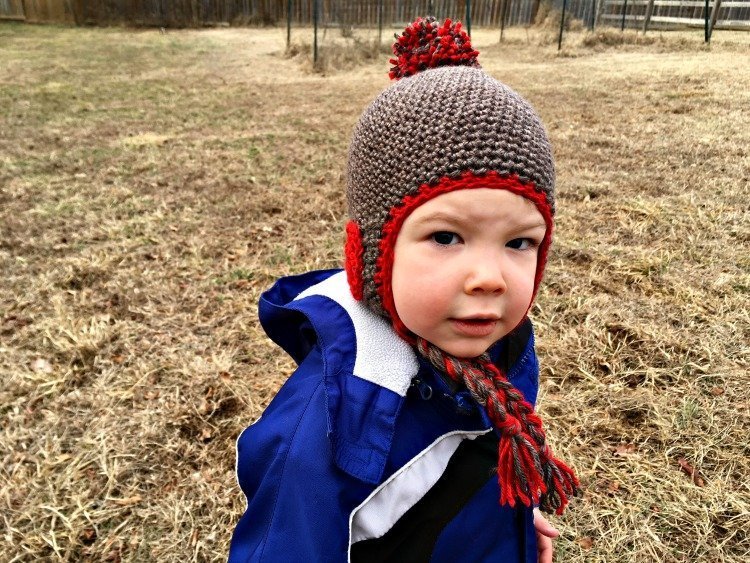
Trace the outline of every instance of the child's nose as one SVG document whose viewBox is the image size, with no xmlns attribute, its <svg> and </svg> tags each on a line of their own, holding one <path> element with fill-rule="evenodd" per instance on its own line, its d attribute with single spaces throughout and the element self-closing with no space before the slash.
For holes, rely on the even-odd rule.
<svg viewBox="0 0 750 563">
<path fill-rule="evenodd" d="M 480 292 L 491 293 L 504 293 L 507 288 L 505 277 L 503 273 L 502 261 L 499 257 L 493 256 L 487 256 L 483 257 L 479 257 L 471 262 L 469 270 L 465 283 L 465 291 L 468 295 Z"/>
</svg>

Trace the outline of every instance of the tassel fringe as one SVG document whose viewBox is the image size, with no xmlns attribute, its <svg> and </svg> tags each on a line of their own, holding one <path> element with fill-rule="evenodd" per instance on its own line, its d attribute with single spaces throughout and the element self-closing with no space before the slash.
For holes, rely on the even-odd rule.
<svg viewBox="0 0 750 563">
<path fill-rule="evenodd" d="M 455 381 L 464 383 L 476 401 L 486 408 L 491 421 L 500 434 L 497 471 L 500 490 L 500 504 L 515 507 L 518 502 L 528 507 L 537 504 L 542 511 L 562 514 L 570 498 L 578 494 L 579 482 L 572 469 L 553 455 L 546 441 L 541 419 L 522 395 L 489 359 L 486 354 L 470 360 L 454 358 L 420 337 L 417 341 L 417 349 L 432 365 Z"/>
</svg>

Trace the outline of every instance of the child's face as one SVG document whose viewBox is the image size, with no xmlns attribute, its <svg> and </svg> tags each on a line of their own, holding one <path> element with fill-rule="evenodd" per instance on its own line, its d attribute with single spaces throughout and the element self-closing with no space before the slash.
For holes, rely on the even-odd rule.
<svg viewBox="0 0 750 563">
<path fill-rule="evenodd" d="M 500 189 L 479 188 L 454 191 L 435 197 L 417 208 L 407 217 L 397 237 L 392 275 L 392 290 L 397 313 L 409 330 L 454 356 L 467 358 L 478 356 L 517 326 L 526 314 L 533 295 L 538 251 L 546 230 L 544 219 L 533 203 L 519 195 Z"/>
</svg>

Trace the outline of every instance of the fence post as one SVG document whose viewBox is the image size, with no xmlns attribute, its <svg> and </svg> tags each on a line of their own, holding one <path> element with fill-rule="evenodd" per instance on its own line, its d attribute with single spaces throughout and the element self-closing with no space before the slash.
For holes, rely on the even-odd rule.
<svg viewBox="0 0 750 563">
<path fill-rule="evenodd" d="M 714 0 L 714 4 L 712 9 L 710 22 L 708 36 L 710 41 L 715 24 L 717 20 L 718 14 L 719 8 L 720 10 L 722 0 Z"/>
<path fill-rule="evenodd" d="M 622 13 L 621 28 L 621 32 L 623 32 L 624 31 L 626 14 L 627 6 L 627 0 L 624 0 Z"/>
<path fill-rule="evenodd" d="M 654 0 L 649 0 L 648 2 L 647 9 L 644 21 L 643 33 L 645 35 L 648 29 L 653 12 Z"/>
<path fill-rule="evenodd" d="M 501 0 L 500 21 L 500 41 L 503 41 L 505 22 L 506 13 L 507 5 L 510 0 Z"/>
<path fill-rule="evenodd" d="M 558 45 L 558 51 L 561 51 L 561 46 L 563 34 L 564 24 L 567 4 L 567 0 L 563 0 L 563 6 L 562 10 L 560 28 L 559 32 Z"/>
<path fill-rule="evenodd" d="M 288 0 L 287 5 L 287 31 L 286 46 L 288 51 L 290 47 L 291 33 L 291 28 L 292 14 L 293 4 L 292 0 Z"/>
<path fill-rule="evenodd" d="M 470 38 L 471 36 L 471 0 L 466 0 L 466 19 L 467 33 Z"/>
<path fill-rule="evenodd" d="M 313 58 L 314 66 L 317 66 L 318 56 L 318 0 L 313 0 L 313 19 L 314 31 L 313 54 Z"/>
<path fill-rule="evenodd" d="M 383 16 L 383 0 L 378 0 L 378 12 L 377 16 L 378 20 L 378 46 L 382 45 L 382 38 Z"/>
<path fill-rule="evenodd" d="M 709 0 L 705 0 L 704 19 L 704 42 L 707 43 L 710 41 L 709 32 Z"/>
</svg>

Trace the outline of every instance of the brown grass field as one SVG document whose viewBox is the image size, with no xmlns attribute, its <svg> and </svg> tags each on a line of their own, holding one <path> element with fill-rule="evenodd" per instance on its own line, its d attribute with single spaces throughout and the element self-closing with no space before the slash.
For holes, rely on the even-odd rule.
<svg viewBox="0 0 750 563">
<path fill-rule="evenodd" d="M 0 349 L 0 561 L 222 561 L 245 502 L 234 479 L 234 442 L 241 430 L 256 418 L 294 367 L 262 334 L 256 318 L 258 296 L 277 276 L 340 264 L 345 209 L 343 172 L 349 133 L 360 111 L 387 83 L 387 55 L 368 60 L 335 56 L 332 30 L 327 34 L 325 74 L 313 73 L 305 57 L 284 58 L 284 29 L 233 29 L 167 32 L 27 26 L 0 24 Z M 750 311 L 750 34 L 717 31 L 710 49 L 702 45 L 702 33 L 569 34 L 559 56 L 549 31 L 513 29 L 500 46 L 496 31 L 474 30 L 484 68 L 531 100 L 548 126 L 557 156 L 559 198 L 556 236 L 547 276 L 533 313 L 543 368 L 540 404 L 555 450 L 578 469 L 585 491 L 563 518 L 552 518 L 563 534 L 556 544 L 557 561 L 616 562 L 742 562 L 750 560 Z M 310 32 L 295 30 L 295 41 L 309 40 Z"/>
</svg>

